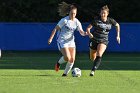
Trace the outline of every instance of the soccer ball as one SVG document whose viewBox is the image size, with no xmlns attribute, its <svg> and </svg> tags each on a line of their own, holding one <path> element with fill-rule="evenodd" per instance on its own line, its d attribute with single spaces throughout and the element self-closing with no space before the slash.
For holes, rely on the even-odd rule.
<svg viewBox="0 0 140 93">
<path fill-rule="evenodd" d="M 80 77 L 81 75 L 81 70 L 78 68 L 73 68 L 72 71 L 72 76 L 75 77 Z"/>
</svg>

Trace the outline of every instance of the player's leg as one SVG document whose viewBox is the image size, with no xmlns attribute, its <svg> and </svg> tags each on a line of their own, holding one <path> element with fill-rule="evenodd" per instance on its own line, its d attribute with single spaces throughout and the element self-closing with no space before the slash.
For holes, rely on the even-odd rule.
<svg viewBox="0 0 140 93">
<path fill-rule="evenodd" d="M 90 54 L 90 59 L 93 63 L 96 58 L 97 53 L 97 49 L 98 43 L 96 41 L 92 40 L 89 41 Z M 94 71 L 91 70 L 90 75 L 94 75 Z"/>
<path fill-rule="evenodd" d="M 60 50 L 63 56 L 62 56 L 56 64 L 55 66 L 55 70 L 58 71 L 59 71 L 60 66 L 61 64 L 69 61 L 71 57 L 70 54 L 68 47 L 64 47 L 66 48 L 61 48 Z"/>
<path fill-rule="evenodd" d="M 90 60 L 93 62 L 95 60 L 97 52 L 97 50 L 94 50 L 90 48 Z"/>
<path fill-rule="evenodd" d="M 66 49 L 62 48 L 61 47 L 60 51 L 62 54 L 62 55 L 58 61 L 59 64 L 62 64 L 68 61 L 68 58 L 65 56 L 63 55 L 66 55 L 65 51 L 68 51 Z"/>
<path fill-rule="evenodd" d="M 0 59 L 1 57 L 1 48 L 0 50 Z"/>
<path fill-rule="evenodd" d="M 91 70 L 90 76 L 93 76 L 95 72 L 95 71 L 99 66 L 101 62 L 102 56 L 105 51 L 107 46 L 105 44 L 101 43 L 102 44 L 98 44 L 97 49 L 97 55 L 93 65 L 92 72 Z"/>
<path fill-rule="evenodd" d="M 70 61 L 71 57 L 70 52 L 68 47 L 64 47 L 66 48 L 63 48 L 60 50 L 62 54 L 64 57 L 63 57 L 66 62 Z"/>
<path fill-rule="evenodd" d="M 58 49 L 59 49 L 62 54 L 62 58 L 61 56 L 60 58 L 55 65 L 55 70 L 58 71 L 59 71 L 60 67 L 60 65 L 68 61 L 69 59 L 70 61 L 70 56 L 68 48 L 68 43 L 63 43 L 65 42 L 61 43 L 57 42 Z"/>
<path fill-rule="evenodd" d="M 105 44 L 102 43 L 98 45 L 97 50 L 97 57 L 96 58 L 97 62 L 96 60 L 95 64 L 96 70 L 98 68 L 101 62 L 102 56 L 105 51 L 107 47 Z"/>
<path fill-rule="evenodd" d="M 67 76 L 68 72 L 69 73 L 73 66 L 75 60 L 75 56 L 76 52 L 75 47 L 70 47 L 69 50 L 70 55 L 70 59 L 67 63 L 65 68 L 64 73 L 62 76 Z"/>
<path fill-rule="evenodd" d="M 89 41 L 90 54 L 89 57 L 90 55 L 90 60 L 93 61 L 95 60 L 96 56 L 97 49 L 98 43 L 92 40 Z"/>
</svg>

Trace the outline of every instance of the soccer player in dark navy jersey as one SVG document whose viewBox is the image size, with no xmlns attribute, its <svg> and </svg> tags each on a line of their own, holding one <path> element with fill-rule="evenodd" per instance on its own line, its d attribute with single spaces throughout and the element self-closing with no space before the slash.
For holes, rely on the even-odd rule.
<svg viewBox="0 0 140 93">
<path fill-rule="evenodd" d="M 116 28 L 117 33 L 117 37 L 116 38 L 118 43 L 120 44 L 120 27 L 118 23 L 113 19 L 109 17 L 108 18 L 109 13 L 109 9 L 107 5 L 105 6 L 104 6 L 101 8 L 100 15 L 99 17 L 95 17 L 93 21 L 91 22 L 87 28 L 87 30 L 86 30 L 89 36 L 90 40 L 89 44 L 90 50 L 90 58 L 93 62 L 94 61 L 92 69 L 90 73 L 90 76 L 94 76 L 95 72 L 95 71 L 99 66 L 101 62 L 102 56 L 106 49 L 108 44 L 108 37 L 109 31 L 110 31 L 112 26 L 115 26 Z M 93 28 L 91 27 L 94 27 L 94 29 L 91 33 L 90 30 Z"/>
</svg>

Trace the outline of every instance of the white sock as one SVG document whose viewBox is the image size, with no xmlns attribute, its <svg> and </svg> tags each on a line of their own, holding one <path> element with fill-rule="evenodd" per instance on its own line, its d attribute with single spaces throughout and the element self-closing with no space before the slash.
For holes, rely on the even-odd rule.
<svg viewBox="0 0 140 93">
<path fill-rule="evenodd" d="M 0 50 L 0 59 L 1 57 L 1 48 Z"/>
<path fill-rule="evenodd" d="M 74 63 L 67 62 L 64 72 L 64 74 L 66 74 L 67 75 L 70 71 L 72 68 Z"/>
<path fill-rule="evenodd" d="M 65 63 L 67 61 L 64 60 L 64 56 L 63 56 L 59 59 L 58 63 L 61 64 Z"/>
</svg>

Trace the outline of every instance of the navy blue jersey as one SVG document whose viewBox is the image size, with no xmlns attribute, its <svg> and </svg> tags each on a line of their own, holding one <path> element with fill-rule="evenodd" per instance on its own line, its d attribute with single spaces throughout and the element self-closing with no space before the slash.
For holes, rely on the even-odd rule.
<svg viewBox="0 0 140 93">
<path fill-rule="evenodd" d="M 94 29 L 91 33 L 93 34 L 93 39 L 99 42 L 109 41 L 108 40 L 108 36 L 110 29 L 111 31 L 112 26 L 115 26 L 117 22 L 113 19 L 108 17 L 106 22 L 103 22 L 100 17 L 96 18 L 93 18 L 95 19 L 91 22 L 91 26 L 92 25 Z"/>
</svg>

